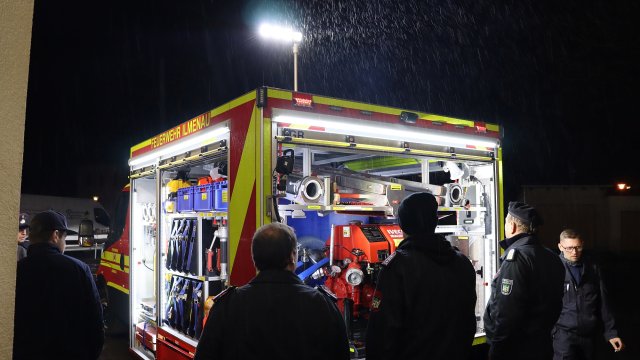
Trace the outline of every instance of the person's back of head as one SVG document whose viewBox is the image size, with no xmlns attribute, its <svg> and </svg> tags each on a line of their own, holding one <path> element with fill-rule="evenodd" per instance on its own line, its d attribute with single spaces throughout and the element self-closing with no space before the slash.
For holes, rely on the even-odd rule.
<svg viewBox="0 0 640 360">
<path fill-rule="evenodd" d="M 535 234 L 540 226 L 543 225 L 543 219 L 534 207 L 528 204 L 520 202 L 510 202 L 508 208 L 507 222 L 512 222 L 516 227 L 514 234 L 524 233 Z"/>
<path fill-rule="evenodd" d="M 401 228 L 406 234 L 411 235 L 433 234 L 438 223 L 438 219 L 437 212 L 438 204 L 435 198 L 432 194 L 424 192 L 419 192 L 410 195 L 403 199 L 398 209 L 398 221 Z"/>
<path fill-rule="evenodd" d="M 66 217 L 59 212 L 52 210 L 48 210 L 37 214 L 32 218 L 30 226 L 30 240 L 33 244 L 52 242 L 56 243 L 61 250 L 64 251 L 64 239 L 67 234 L 75 234 L 76 232 L 68 228 Z M 57 232 L 55 236 L 53 234 Z"/>
<path fill-rule="evenodd" d="M 255 266 L 259 271 L 276 269 L 283 270 L 295 263 L 297 240 L 293 229 L 286 225 L 279 223 L 272 223 L 260 227 L 255 233 L 252 242 L 252 255 Z"/>
</svg>

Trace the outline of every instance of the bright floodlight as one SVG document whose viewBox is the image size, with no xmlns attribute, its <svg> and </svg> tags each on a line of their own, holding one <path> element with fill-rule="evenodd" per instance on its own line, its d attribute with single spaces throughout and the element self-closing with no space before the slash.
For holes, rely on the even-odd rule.
<svg viewBox="0 0 640 360">
<path fill-rule="evenodd" d="M 280 40 L 283 41 L 298 43 L 302 40 L 302 34 L 290 28 L 286 28 L 268 24 L 262 24 L 259 29 L 259 32 L 262 37 Z"/>
</svg>

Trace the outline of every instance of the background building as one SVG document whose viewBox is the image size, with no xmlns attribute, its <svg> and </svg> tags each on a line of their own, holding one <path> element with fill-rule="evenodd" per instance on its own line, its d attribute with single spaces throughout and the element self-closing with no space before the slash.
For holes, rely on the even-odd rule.
<svg viewBox="0 0 640 360">
<path fill-rule="evenodd" d="M 632 252 L 640 252 L 640 240 L 635 226 L 640 223 L 640 197 L 635 193 L 635 189 L 620 191 L 612 185 L 600 186 L 526 185 L 521 188 L 520 199 L 536 207 L 542 214 L 545 224 L 540 230 L 540 237 L 546 246 L 555 249 L 559 238 L 559 234 L 565 227 L 574 228 L 583 234 L 587 247 L 595 251 L 609 251 L 618 255 L 623 255 Z"/>
</svg>

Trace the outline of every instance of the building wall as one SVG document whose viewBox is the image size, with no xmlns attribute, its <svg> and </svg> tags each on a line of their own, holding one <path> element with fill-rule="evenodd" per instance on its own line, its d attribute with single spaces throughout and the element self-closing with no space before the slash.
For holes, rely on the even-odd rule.
<svg viewBox="0 0 640 360">
<path fill-rule="evenodd" d="M 27 86 L 33 10 L 34 0 L 0 0 L 0 133 L 2 137 L 0 144 L 0 202 L 0 233 L 3 237 L 0 241 L 0 286 L 3 290 L 0 294 L 0 322 L 2 330 L 0 334 L 0 359 L 10 359 L 12 354 L 14 303 L 15 295 L 16 245 L 22 165 Z"/>
<path fill-rule="evenodd" d="M 640 199 L 636 196 L 612 196 L 608 198 L 608 205 L 611 210 L 609 215 L 611 244 L 612 250 L 618 253 L 632 253 L 630 252 L 640 253 L 640 233 L 638 230 L 638 224 L 640 224 Z"/>
<path fill-rule="evenodd" d="M 640 251 L 640 241 L 636 241 L 637 237 L 631 227 L 640 222 L 640 196 L 613 196 L 611 187 L 607 186 L 523 186 L 520 197 L 524 201 L 536 207 L 543 217 L 545 224 L 541 227 L 539 235 L 543 243 L 547 246 L 556 250 L 560 232 L 565 228 L 573 228 L 582 234 L 586 247 L 600 251 L 609 251 L 619 254 L 630 251 Z"/>
</svg>

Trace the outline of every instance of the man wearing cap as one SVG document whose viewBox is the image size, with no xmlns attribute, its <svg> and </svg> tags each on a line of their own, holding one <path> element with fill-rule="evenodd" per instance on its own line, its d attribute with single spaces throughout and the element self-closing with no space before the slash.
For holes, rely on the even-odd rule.
<svg viewBox="0 0 640 360">
<path fill-rule="evenodd" d="M 27 256 L 27 250 L 30 244 L 29 240 L 27 239 L 28 235 L 29 226 L 28 219 L 28 215 L 25 213 L 21 213 L 19 216 L 19 228 L 17 236 L 17 259 L 18 261 Z"/>
<path fill-rule="evenodd" d="M 492 282 L 492 292 L 484 316 L 484 324 L 488 342 L 490 346 L 489 359 L 493 360 L 506 359 L 552 359 L 553 353 L 551 331 L 560 313 L 562 306 L 564 279 L 564 267 L 556 254 L 541 245 L 535 235 L 537 229 L 543 222 L 536 210 L 530 205 L 519 202 L 510 202 L 508 209 L 508 214 L 505 221 L 505 239 L 500 242 L 500 247 L 505 250 L 501 260 L 501 265 Z"/>
<path fill-rule="evenodd" d="M 33 216 L 30 226 L 30 244 L 27 257 L 18 262 L 16 288 L 13 355 L 13 359 L 96 359 L 100 354 L 104 340 L 104 330 L 101 304 L 93 278 L 88 266 L 78 260 L 63 254 L 66 235 L 76 233 L 68 228 L 66 218 L 59 212 L 49 210 Z"/>
<path fill-rule="evenodd" d="M 476 274 L 470 260 L 454 249 L 444 237 L 434 234 L 438 220 L 436 199 L 430 193 L 415 193 L 403 199 L 398 210 L 398 220 L 405 237 L 395 252 L 384 261 L 376 285 L 366 337 L 366 360 L 387 359 L 468 359 L 476 329 L 475 307 L 476 301 Z"/>
</svg>

